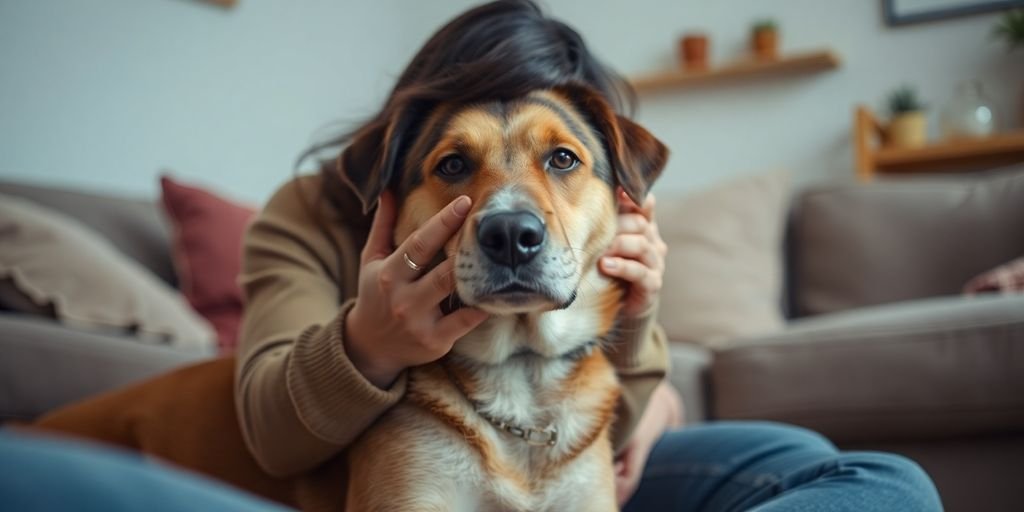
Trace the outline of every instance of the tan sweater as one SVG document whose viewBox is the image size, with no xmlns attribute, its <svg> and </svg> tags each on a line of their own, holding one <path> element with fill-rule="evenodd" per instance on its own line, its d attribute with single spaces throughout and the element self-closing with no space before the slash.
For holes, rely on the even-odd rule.
<svg viewBox="0 0 1024 512">
<path fill-rule="evenodd" d="M 389 389 L 379 389 L 363 377 L 345 354 L 343 321 L 356 296 L 360 252 L 368 233 L 368 220 L 354 211 L 344 214 L 323 196 L 324 177 L 315 175 L 296 178 L 279 189 L 249 229 L 245 241 L 242 280 L 246 301 L 236 372 L 236 400 L 240 423 L 248 447 L 263 469 L 277 477 L 303 473 L 340 453 L 382 414 L 402 397 L 405 387 L 404 373 Z M 617 450 L 626 442 L 653 391 L 667 371 L 667 350 L 663 332 L 648 318 L 626 322 L 619 326 L 619 339 L 608 352 L 624 387 L 613 436 Z"/>
</svg>

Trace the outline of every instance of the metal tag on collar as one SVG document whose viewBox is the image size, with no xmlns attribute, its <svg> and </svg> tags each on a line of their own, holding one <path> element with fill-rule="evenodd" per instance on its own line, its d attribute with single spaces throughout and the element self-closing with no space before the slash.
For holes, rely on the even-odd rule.
<svg viewBox="0 0 1024 512">
<path fill-rule="evenodd" d="M 551 429 L 540 430 L 531 428 L 527 428 L 521 437 L 525 440 L 528 445 L 541 447 L 542 446 L 554 446 L 557 441 L 557 430 Z"/>
</svg>

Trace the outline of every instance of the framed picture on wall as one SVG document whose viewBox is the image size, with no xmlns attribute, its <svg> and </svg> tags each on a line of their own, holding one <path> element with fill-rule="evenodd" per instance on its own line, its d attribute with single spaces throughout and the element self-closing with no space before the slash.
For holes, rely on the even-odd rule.
<svg viewBox="0 0 1024 512">
<path fill-rule="evenodd" d="M 945 19 L 1019 7 L 1024 7 L 1024 0 L 882 0 L 887 23 L 894 26 Z"/>
</svg>

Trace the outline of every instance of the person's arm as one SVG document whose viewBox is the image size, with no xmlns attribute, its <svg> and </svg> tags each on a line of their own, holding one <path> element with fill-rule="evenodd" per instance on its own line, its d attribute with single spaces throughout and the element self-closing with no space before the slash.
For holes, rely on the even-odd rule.
<svg viewBox="0 0 1024 512">
<path fill-rule="evenodd" d="M 236 367 L 236 403 L 242 433 L 255 459 L 264 470 L 276 476 L 292 475 L 312 468 L 340 452 L 382 413 L 397 402 L 404 391 L 404 377 L 400 377 L 387 390 L 374 386 L 354 367 L 345 351 L 344 321 L 353 301 L 341 303 L 341 298 L 354 296 L 359 262 L 359 242 L 331 216 L 331 211 L 317 211 L 329 216 L 331 232 L 329 236 L 307 210 L 307 204 L 324 208 L 318 199 L 319 176 L 296 179 L 280 189 L 257 217 L 246 236 L 241 283 L 245 293 L 246 303 Z"/>
<path fill-rule="evenodd" d="M 669 367 L 669 359 L 666 339 L 661 327 L 656 324 L 653 314 L 642 318 L 624 321 L 619 327 L 613 346 L 607 352 L 609 358 L 615 368 L 622 387 L 620 400 L 616 412 L 616 420 L 613 426 L 612 439 L 614 448 L 617 454 L 624 449 L 646 408 L 656 388 L 665 380 Z"/>
</svg>

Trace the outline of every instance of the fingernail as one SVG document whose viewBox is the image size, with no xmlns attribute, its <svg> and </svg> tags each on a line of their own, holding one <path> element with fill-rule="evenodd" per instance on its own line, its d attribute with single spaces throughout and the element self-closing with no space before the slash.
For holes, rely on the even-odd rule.
<svg viewBox="0 0 1024 512">
<path fill-rule="evenodd" d="M 615 258 L 609 257 L 604 257 L 603 259 L 603 263 L 606 269 L 613 269 L 617 267 L 617 262 Z"/>
<path fill-rule="evenodd" d="M 469 211 L 471 203 L 470 199 L 466 196 L 460 196 L 455 202 L 453 206 L 454 212 L 458 215 L 464 217 Z"/>
</svg>

